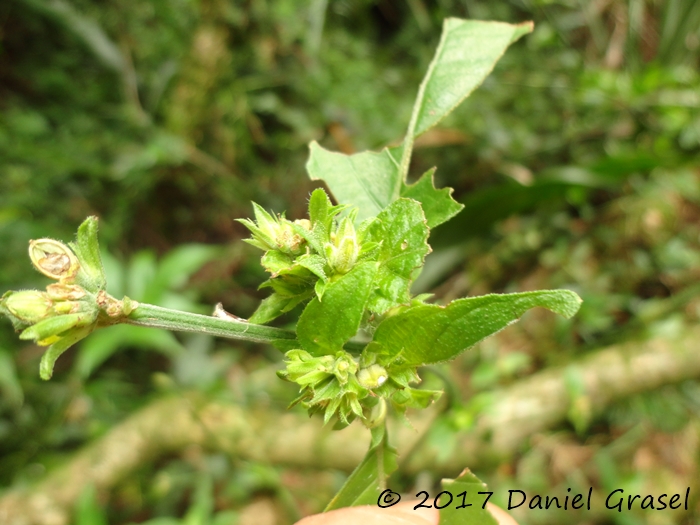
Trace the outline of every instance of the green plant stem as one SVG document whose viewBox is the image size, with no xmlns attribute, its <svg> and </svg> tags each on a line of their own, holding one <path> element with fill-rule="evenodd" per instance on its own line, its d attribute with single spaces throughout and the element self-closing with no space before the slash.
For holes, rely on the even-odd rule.
<svg viewBox="0 0 700 525">
<path fill-rule="evenodd" d="M 292 331 L 249 323 L 242 320 L 226 319 L 168 309 L 148 304 L 140 303 L 138 307 L 126 318 L 125 322 L 129 324 L 166 329 L 174 331 L 179 331 L 201 333 L 227 338 L 245 340 L 264 343 L 269 343 L 279 340 L 296 340 L 296 334 Z"/>
<path fill-rule="evenodd" d="M 226 338 L 244 340 L 262 343 L 273 343 L 281 340 L 296 341 L 296 333 L 289 330 L 249 323 L 244 320 L 226 319 L 169 309 L 140 302 L 139 305 L 123 322 L 134 325 L 165 329 L 173 331 L 200 333 Z M 351 341 L 344 345 L 345 349 L 352 352 L 359 353 L 367 344 Z M 302 348 L 300 342 L 297 348 Z"/>
</svg>

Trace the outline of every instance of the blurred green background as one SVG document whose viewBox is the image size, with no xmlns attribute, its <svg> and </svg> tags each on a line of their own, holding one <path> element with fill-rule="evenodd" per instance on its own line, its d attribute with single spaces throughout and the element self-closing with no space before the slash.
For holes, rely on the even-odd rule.
<svg viewBox="0 0 700 525">
<path fill-rule="evenodd" d="M 303 218 L 311 188 L 304 169 L 309 140 L 348 153 L 400 141 L 417 88 L 439 38 L 441 21 L 448 16 L 516 22 L 535 20 L 535 31 L 510 49 L 481 88 L 437 128 L 419 139 L 411 170 L 414 176 L 437 164 L 437 186 L 452 186 L 466 210 L 430 236 L 434 251 L 414 290 L 433 292 L 440 303 L 471 294 L 569 287 L 585 299 L 579 314 L 569 322 L 539 310 L 450 364 L 424 371 L 426 383 L 449 393 L 433 412 L 435 419 L 390 485 L 406 494 L 435 489 L 441 476 L 457 476 L 462 438 L 474 434 L 497 401 L 538 386 L 526 378 L 548 373 L 566 387 L 567 409 L 512 446 L 494 447 L 474 465 L 502 505 L 512 487 L 547 496 L 594 489 L 597 498 L 617 487 L 636 495 L 691 491 L 690 511 L 605 512 L 601 499 L 592 512 L 522 510 L 513 513 L 523 525 L 558 523 L 603 524 L 692 524 L 700 520 L 700 359 L 676 350 L 697 342 L 700 300 L 700 3 L 693 0 L 149 0 L 3 0 L 0 13 L 0 290 L 44 287 L 46 281 L 31 269 L 25 249 L 30 238 L 48 237 L 69 240 L 86 215 L 98 215 L 110 292 L 161 305 L 207 314 L 219 300 L 227 310 L 246 318 L 266 294 L 256 289 L 264 277 L 255 249 L 240 242 L 247 232 L 232 219 L 251 215 L 250 199 L 291 218 Z M 19 341 L 6 321 L 0 328 L 0 510 L 9 524 L 286 524 L 321 509 L 341 484 L 353 462 L 294 464 L 226 446 L 227 437 L 174 444 L 163 438 L 177 426 L 165 413 L 142 459 L 120 472 L 117 454 L 111 476 L 75 468 L 95 481 L 34 517 L 10 500 L 18 494 L 59 494 L 62 483 L 46 484 L 53 472 L 66 472 L 87 444 L 106 438 L 171 400 L 239 407 L 252 419 L 274 426 L 295 391 L 274 376 L 282 355 L 273 348 L 122 326 L 95 333 L 61 358 L 50 383 L 38 379 L 39 347 Z M 605 374 L 601 350 L 631 358 L 651 347 L 659 349 L 657 362 L 608 379 L 611 395 L 591 390 L 587 377 Z M 414 459 L 422 454 L 437 458 L 433 466 Z M 294 314 L 277 324 L 292 325 Z"/>
</svg>

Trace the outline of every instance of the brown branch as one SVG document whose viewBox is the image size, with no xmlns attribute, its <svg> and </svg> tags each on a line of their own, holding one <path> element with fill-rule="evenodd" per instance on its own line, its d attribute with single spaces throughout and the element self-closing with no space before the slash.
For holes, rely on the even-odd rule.
<svg viewBox="0 0 700 525">
<path fill-rule="evenodd" d="M 317 418 L 309 419 L 297 413 L 277 414 L 249 412 L 238 406 L 202 400 L 195 395 L 156 401 L 132 416 L 80 452 L 32 488 L 10 491 L 0 499 L 0 525 L 68 525 L 72 505 L 86 485 L 93 484 L 100 490 L 108 489 L 139 467 L 161 455 L 195 444 L 224 451 L 247 459 L 281 464 L 350 470 L 363 458 L 368 442 L 368 432 L 359 424 L 337 433 L 323 428 Z M 530 436 L 559 424 L 566 419 L 570 404 L 566 377 L 575 369 L 593 406 L 600 411 L 613 402 L 629 395 L 700 376 L 700 360 L 697 353 L 700 327 L 694 327 L 676 340 L 657 339 L 614 346 L 594 353 L 563 369 L 545 370 L 495 394 L 489 408 L 478 419 L 473 431 L 463 435 L 451 458 L 440 461 L 437 452 L 418 443 L 421 434 L 428 428 L 436 409 L 426 411 L 411 419 L 417 432 L 398 424 L 391 432 L 401 451 L 414 450 L 404 468 L 409 472 L 428 469 L 436 473 L 453 475 L 466 466 L 484 466 L 496 457 L 503 458 L 519 450 Z"/>
</svg>

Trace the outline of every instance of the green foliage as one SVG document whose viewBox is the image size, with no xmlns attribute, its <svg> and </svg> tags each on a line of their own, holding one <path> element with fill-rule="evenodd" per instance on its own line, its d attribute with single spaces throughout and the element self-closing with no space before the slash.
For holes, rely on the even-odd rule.
<svg viewBox="0 0 700 525">
<path fill-rule="evenodd" d="M 534 25 L 530 22 L 517 25 L 471 20 L 462 20 L 451 18 L 444 22 L 441 39 L 432 62 L 420 88 L 414 107 L 414 119 L 409 125 L 409 136 L 417 137 L 435 125 L 453 110 L 476 88 L 481 84 L 510 44 L 532 31 Z"/>
<path fill-rule="evenodd" d="M 430 129 L 446 116 L 483 82 L 505 50 L 511 43 L 532 30 L 532 23 L 515 26 L 501 23 L 448 19 L 444 23 L 442 36 L 434 58 L 420 87 L 403 145 L 399 148 L 386 148 L 381 153 L 365 152 L 350 156 L 326 151 L 315 142 L 311 143 L 307 170 L 311 179 L 325 181 L 339 202 L 357 206 L 359 219 L 374 217 L 405 193 L 425 204 L 424 209 L 430 226 L 437 226 L 459 212 L 460 206 L 451 199 L 449 191 L 436 191 L 431 180 L 407 187 L 406 180 L 414 139 Z"/>
<path fill-rule="evenodd" d="M 409 383 L 420 381 L 415 367 L 448 360 L 517 320 L 526 310 L 542 305 L 568 318 L 577 312 L 581 299 L 570 291 L 549 291 L 459 299 L 446 307 L 422 304 L 420 299 L 411 302 L 410 283 L 430 249 L 427 243 L 430 224 L 438 225 L 460 210 L 451 200 L 449 190 L 440 192 L 434 189 L 431 171 L 410 188 L 405 183 L 414 139 L 447 115 L 483 80 L 508 45 L 533 28 L 529 25 L 515 26 L 452 19 L 446 21 L 436 55 L 420 88 L 403 148 L 374 153 L 366 152 L 350 156 L 332 153 L 312 142 L 307 169 L 311 178 L 327 182 L 341 206 L 353 206 L 350 215 L 338 222 L 333 217 L 341 208 L 333 208 L 319 189 L 310 199 L 308 224 L 271 216 L 255 204 L 256 222 L 242 221 L 254 235 L 248 242 L 266 251 L 261 263 L 272 276 L 270 283 L 276 294 L 302 300 L 314 290 L 316 294 L 300 316 L 296 335 L 305 351 L 294 350 L 287 352 L 286 370 L 279 375 L 303 387 L 299 399 L 310 412 L 323 412 L 325 422 L 336 416 L 341 427 L 358 417 L 373 425 L 382 424 L 368 417 L 378 400 L 383 408 L 386 399 L 401 413 L 409 406 L 424 407 L 437 397 L 435 392 L 413 390 Z M 376 444 L 329 507 L 364 504 L 375 498 L 386 474 L 383 470 L 384 447 Z M 373 323 L 374 337 L 359 357 L 359 368 L 342 348 L 368 317 L 365 311 L 381 317 Z M 359 230 L 366 231 L 371 247 L 363 246 L 363 235 L 357 238 L 352 224 L 356 217 L 364 220 Z M 428 220 L 420 201 L 424 201 L 431 215 Z M 312 256 L 314 265 L 297 262 Z M 417 200 L 400 197 L 402 189 Z M 290 304 L 278 302 L 280 314 Z M 358 260 L 365 251 L 365 263 Z"/>
<path fill-rule="evenodd" d="M 463 205 L 454 201 L 451 197 L 452 192 L 452 188 L 445 188 L 437 190 L 434 185 L 434 176 L 436 168 L 432 168 L 422 175 L 420 179 L 413 184 L 403 186 L 401 192 L 401 197 L 409 198 L 420 202 L 422 208 L 425 215 L 428 228 L 433 228 L 445 222 L 453 217 L 463 209 Z"/>
<path fill-rule="evenodd" d="M 68 245 L 49 239 L 41 239 L 30 242 L 29 252 L 32 263 L 37 270 L 57 282 L 46 286 L 46 292 L 30 291 L 8 292 L 0 300 L 0 312 L 8 316 L 17 330 L 21 330 L 20 339 L 35 341 L 38 345 L 49 347 L 43 355 L 40 366 L 40 376 L 46 380 L 51 378 L 56 360 L 69 348 L 87 336 L 97 327 L 115 324 L 130 314 L 136 306 L 127 296 L 119 302 L 105 292 L 106 282 L 104 270 L 100 257 L 97 235 L 97 219 L 89 216 L 79 228 L 76 242 Z"/>
<path fill-rule="evenodd" d="M 305 309 L 299 319 L 297 330 L 298 338 L 304 349 L 315 355 L 331 354 L 342 349 L 345 343 L 356 334 L 360 326 L 377 274 L 377 264 L 373 262 L 359 263 L 355 268 L 326 287 L 322 299 L 314 298 Z"/>
<path fill-rule="evenodd" d="M 136 93 L 122 88 L 124 76 L 104 64 L 71 24 L 35 7 L 40 1 L 10 0 L 0 14 L 9 30 L 0 37 L 0 244 L 0 289 L 42 287 L 41 277 L 24 263 L 28 238 L 68 239 L 85 215 L 100 215 L 102 244 L 130 260 L 147 245 L 163 254 L 181 242 L 227 243 L 240 237 L 229 218 L 244 215 L 249 199 L 300 218 L 311 186 L 300 177 L 309 140 L 346 153 L 397 143 L 410 116 L 412 100 L 444 16 L 512 21 L 535 19 L 536 31 L 507 52 L 491 77 L 458 109 L 422 136 L 414 150 L 410 178 L 440 165 L 433 187 L 452 186 L 465 211 L 430 233 L 431 254 L 413 292 L 434 291 L 437 304 L 470 295 L 563 287 L 575 290 L 586 300 L 572 322 L 534 312 L 450 365 L 430 367 L 450 380 L 446 386 L 424 372 L 424 388 L 448 389 L 450 404 L 426 439 L 446 462 L 461 433 L 489 409 L 456 402 L 490 389 L 489 395 L 541 368 L 574 364 L 582 353 L 613 341 L 642 337 L 674 337 L 697 320 L 697 215 L 698 91 L 697 2 L 608 2 L 591 11 L 584 3 L 558 2 L 417 1 L 405 2 L 300 2 L 289 0 L 241 5 L 189 1 L 104 4 L 86 0 L 73 1 L 71 8 L 130 60 Z M 123 325 L 93 332 L 77 350 L 118 339 L 126 349 L 81 384 L 68 374 L 57 374 L 50 385 L 37 380 L 38 349 L 12 335 L 8 322 L 0 327 L 0 438 L 3 482 L 21 484 L 36 479 L 38 470 L 99 435 L 154 395 L 154 379 L 170 369 L 169 355 L 188 356 L 175 348 L 192 346 L 166 331 Z M 611 447 L 611 470 L 636 473 L 657 439 L 688 445 L 697 408 L 691 381 L 672 396 L 657 389 L 607 409 L 596 407 L 592 420 L 573 401 L 569 419 L 585 431 L 577 437 L 566 422 L 527 446 L 493 475 L 482 469 L 496 491 L 522 485 L 554 493 L 563 476 L 596 486 L 599 472 L 589 461 L 558 472 L 559 459 Z M 221 300 L 246 317 L 270 290 L 255 291 L 263 273 L 250 253 L 234 248 L 195 279 L 210 304 Z M 131 475 L 126 489 L 111 493 L 110 524 L 126 516 L 181 515 L 192 490 L 169 489 L 162 498 L 139 492 L 147 480 Z M 223 365 L 222 354 L 241 356 L 243 369 L 272 374 L 273 353 L 236 346 L 212 351 L 222 376 L 239 378 L 239 363 Z M 653 470 L 635 474 L 637 480 L 665 492 L 664 478 L 682 479 L 669 453 L 655 458 Z M 177 288 L 150 302 L 190 311 L 192 296 Z M 311 295 L 271 306 L 271 322 L 281 308 L 288 328 Z M 152 254 L 131 267 L 129 279 L 150 283 Z M 443 188 L 433 193 L 433 212 L 458 206 Z M 428 204 L 406 185 L 399 196 L 420 201 L 431 229 L 436 225 Z M 294 395 L 270 394 L 268 411 L 280 410 Z M 602 518 L 550 512 L 545 519 L 554 522 Z M 255 382 L 247 399 L 266 399 L 271 389 Z M 128 346 L 145 347 L 150 336 L 163 354 L 130 351 Z M 382 316 L 376 316 L 359 337 L 365 342 Z M 233 500 L 218 486 L 216 500 L 227 506 Z M 92 409 L 82 418 L 73 414 L 87 399 Z M 119 279 L 104 259 L 110 287 Z M 307 510 L 314 508 L 310 491 L 301 492 Z M 137 124 L 140 104 L 150 124 Z M 517 517 L 521 523 L 541 520 L 526 513 Z M 314 290 L 322 299 L 323 281 L 319 275 Z M 144 338 L 121 338 L 127 330 Z M 71 366 L 70 353 L 58 365 Z M 390 149 L 400 162 L 401 148 Z"/>
<path fill-rule="evenodd" d="M 425 257 L 430 251 L 427 241 L 429 231 L 423 210 L 418 202 L 410 199 L 400 198 L 379 213 L 369 230 L 372 240 L 379 246 L 378 259 L 379 265 L 376 281 L 376 288 L 372 294 L 368 308 L 373 313 L 382 314 L 392 307 L 407 303 L 410 299 L 410 286 L 416 271 L 422 267 Z"/>
<path fill-rule="evenodd" d="M 484 79 L 509 44 L 532 29 L 531 25 L 517 26 L 451 19 L 446 21 L 439 47 L 420 88 L 403 147 L 378 154 L 367 152 L 351 156 L 327 152 L 312 142 L 308 169 L 310 178 L 325 180 L 341 206 L 353 206 L 351 213 L 339 222 L 332 217 L 342 208 L 332 208 L 328 199 L 317 189 L 310 200 L 308 225 L 269 215 L 256 204 L 256 223 L 241 221 L 254 233 L 250 243 L 266 251 L 261 262 L 272 275 L 270 285 L 276 293 L 301 302 L 314 290 L 316 295 L 301 314 L 297 327 L 298 340 L 308 355 L 288 351 L 287 371 L 282 376 L 303 386 L 300 398 L 311 412 L 325 410 L 324 421 L 336 414 L 342 426 L 356 417 L 366 418 L 360 407 L 371 390 L 403 412 L 407 406 L 425 406 L 435 398 L 434 392 L 421 393 L 408 385 L 419 380 L 415 368 L 421 365 L 449 360 L 516 320 L 528 309 L 541 305 L 570 318 L 578 309 L 580 300 L 574 292 L 554 291 L 463 299 L 445 307 L 411 302 L 410 285 L 430 249 L 427 243 L 429 224 L 440 224 L 459 209 L 448 191 L 437 192 L 432 183 L 432 171 L 407 190 L 417 200 L 402 197 L 414 139 L 447 115 Z M 350 380 L 334 372 L 338 362 L 315 360 L 310 356 L 343 356 L 342 349 L 370 315 L 378 317 L 365 326 L 375 336 L 359 358 L 360 369 L 353 367 Z M 364 219 L 359 232 L 367 231 L 368 247 L 363 235 L 356 235 L 352 224 L 356 217 Z M 309 256 L 319 261 L 314 271 L 296 261 Z M 424 198 L 432 215 L 427 219 L 420 200 Z M 274 300 L 281 314 L 289 304 Z M 263 306 L 268 312 L 272 300 Z M 372 384 L 367 389 L 357 387 L 364 384 Z M 309 245 L 303 254 L 304 240 Z"/>
<path fill-rule="evenodd" d="M 251 317 L 252 322 L 267 322 L 305 302 L 295 336 L 302 348 L 286 352 L 286 368 L 278 375 L 301 386 L 299 401 L 310 413 L 321 412 L 326 423 L 335 417 L 340 428 L 358 418 L 374 429 L 373 447 L 328 508 L 373 502 L 395 465 L 395 454 L 389 447 L 384 422 L 388 402 L 401 414 L 409 407 L 426 408 L 440 393 L 411 387 L 420 380 L 417 366 L 449 360 L 511 323 L 532 307 L 543 306 L 569 318 L 577 311 L 581 299 L 573 292 L 553 291 L 465 298 L 444 307 L 424 304 L 421 297 L 411 298 L 410 286 L 431 248 L 427 244 L 430 228 L 450 218 L 460 209 L 447 192 L 435 190 L 431 172 L 410 188 L 405 185 L 414 139 L 445 117 L 482 82 L 510 43 L 531 30 L 532 26 L 448 19 L 434 58 L 421 85 L 403 146 L 380 154 L 364 153 L 351 157 L 328 153 L 312 143 L 309 176 L 326 181 L 340 203 L 334 207 L 323 190 L 316 190 L 309 202 L 309 218 L 293 221 L 267 212 L 254 202 L 255 221 L 239 220 L 253 235 L 247 242 L 265 252 L 260 262 L 271 277 L 261 286 L 274 292 Z M 46 292 L 10 292 L 3 297 L 2 312 L 24 329 L 20 337 L 51 346 L 41 361 L 41 377 L 50 379 L 55 361 L 65 350 L 98 327 L 133 321 L 152 326 L 208 333 L 227 324 L 204 317 L 199 318 L 125 299 L 118 301 L 105 292 L 106 283 L 97 240 L 97 221 L 93 216 L 80 225 L 76 243 L 67 246 L 51 240 L 32 241 L 29 252 L 36 269 L 59 282 L 58 300 L 79 299 L 84 302 L 53 305 L 50 286 Z M 134 258 L 135 265 L 150 265 L 135 275 L 149 275 L 150 281 L 142 284 L 144 299 L 157 300 L 170 287 L 207 260 L 213 252 L 201 248 L 194 257 L 183 248 L 170 254 L 157 270 L 146 254 Z M 77 367 L 85 377 L 122 342 L 139 343 L 144 341 L 124 329 L 117 343 L 87 347 Z M 210 500 L 200 498 L 184 521 L 193 525 L 203 524 L 211 509 Z M 375 337 L 361 352 L 349 353 L 342 349 L 362 328 Z M 263 328 L 228 319 L 224 311 L 223 318 L 235 327 L 236 337 L 251 338 Z M 403 191 L 416 199 L 400 197 Z M 145 343 L 163 343 L 156 338 Z"/>
<path fill-rule="evenodd" d="M 417 304 L 387 318 L 377 329 L 367 351 L 372 351 L 391 361 L 396 360 L 398 365 L 415 366 L 450 360 L 485 338 L 497 332 L 516 321 L 526 311 L 535 307 L 545 307 L 567 318 L 574 316 L 582 300 L 573 292 L 565 290 L 555 290 L 474 297 L 456 300 L 445 307 L 434 305 Z"/>
</svg>

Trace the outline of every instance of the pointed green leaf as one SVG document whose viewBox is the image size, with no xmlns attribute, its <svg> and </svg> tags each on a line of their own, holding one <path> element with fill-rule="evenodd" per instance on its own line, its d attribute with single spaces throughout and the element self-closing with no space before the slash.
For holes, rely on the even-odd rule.
<svg viewBox="0 0 700 525">
<path fill-rule="evenodd" d="M 69 245 L 80 261 L 80 269 L 77 276 L 78 283 L 93 293 L 106 288 L 106 279 L 100 255 L 97 231 L 98 231 L 98 217 L 90 216 L 78 227 L 76 242 Z"/>
<path fill-rule="evenodd" d="M 330 241 L 330 237 L 333 226 L 333 218 L 343 210 L 347 208 L 347 205 L 341 205 L 333 206 L 327 194 L 324 190 L 319 188 L 312 193 L 309 203 L 309 216 L 312 227 L 310 231 L 299 224 L 293 223 L 292 226 L 295 232 L 307 241 L 310 246 L 318 253 L 323 253 L 324 245 Z"/>
<path fill-rule="evenodd" d="M 441 39 L 432 62 L 421 85 L 414 107 L 415 120 L 409 128 L 409 136 L 417 137 L 435 125 L 452 111 L 475 89 L 481 84 L 490 73 L 509 45 L 533 29 L 532 21 L 515 25 L 498 22 L 449 18 L 444 21 Z"/>
<path fill-rule="evenodd" d="M 256 310 L 247 321 L 253 324 L 266 324 L 283 314 L 291 310 L 299 304 L 310 297 L 310 294 L 302 294 L 290 297 L 274 293 L 263 300 Z"/>
<path fill-rule="evenodd" d="M 400 147 L 386 148 L 379 153 L 367 152 L 349 155 L 327 151 L 315 142 L 310 143 L 310 156 L 306 167 L 311 180 L 324 180 L 339 203 L 351 204 L 359 208 L 358 220 L 374 216 L 400 196 L 408 170 L 414 138 L 431 128 L 447 115 L 477 87 L 482 83 L 510 43 L 532 30 L 532 23 L 518 25 L 451 18 L 445 21 L 441 40 L 433 60 L 419 89 L 405 141 Z M 434 219 L 431 213 L 430 222 L 437 224 L 445 217 L 438 215 Z M 449 209 L 456 205 L 449 198 Z"/>
<path fill-rule="evenodd" d="M 326 275 L 324 269 L 326 265 L 326 260 L 319 255 L 311 254 L 304 254 L 296 259 L 295 263 L 307 269 L 322 280 L 326 280 Z"/>
<path fill-rule="evenodd" d="M 440 525 L 498 525 L 496 520 L 489 511 L 483 508 L 488 494 L 479 494 L 479 492 L 487 492 L 487 486 L 466 468 L 457 479 L 442 479 L 442 489 L 451 493 L 455 498 L 451 504 L 440 510 Z M 467 492 L 464 501 L 468 506 L 458 508 L 463 503 L 462 498 L 455 497 L 463 492 Z"/>
<path fill-rule="evenodd" d="M 369 152 L 347 155 L 326 150 L 314 141 L 310 145 L 310 155 L 306 168 L 311 180 L 324 180 L 339 204 L 350 204 L 358 208 L 358 220 L 363 220 L 376 215 L 393 201 L 398 198 L 402 180 L 399 174 L 397 158 L 386 148 L 379 153 Z"/>
<path fill-rule="evenodd" d="M 411 198 L 421 203 L 429 227 L 433 228 L 447 221 L 456 215 L 464 206 L 453 199 L 451 195 L 453 190 L 449 188 L 436 189 L 434 185 L 434 178 L 435 168 L 432 168 L 422 175 L 420 179 L 415 183 L 411 185 L 402 185 L 401 197 Z"/>
<path fill-rule="evenodd" d="M 382 352 L 391 357 L 400 353 L 401 364 L 414 366 L 450 360 L 485 338 L 497 332 L 516 321 L 526 311 L 536 306 L 544 307 L 567 318 L 573 316 L 578 310 L 581 300 L 576 293 L 566 290 L 547 290 L 510 294 L 493 294 L 456 300 L 446 307 L 434 305 L 417 305 L 386 319 L 377 327 L 373 342 L 382 346 Z"/>
<path fill-rule="evenodd" d="M 55 363 L 59 356 L 76 343 L 89 335 L 95 326 L 89 326 L 75 329 L 70 331 L 63 336 L 55 343 L 50 346 L 43 355 L 40 364 L 40 377 L 44 380 L 49 380 L 52 376 Z"/>
<path fill-rule="evenodd" d="M 266 271 L 270 272 L 273 276 L 278 274 L 283 270 L 290 268 L 293 264 L 293 261 L 291 257 L 277 250 L 269 250 L 261 257 L 261 264 L 265 269 Z"/>
<path fill-rule="evenodd" d="M 408 172 L 414 139 L 435 125 L 452 111 L 475 89 L 483 82 L 510 44 L 533 29 L 532 21 L 516 25 L 499 22 L 491 22 L 449 18 L 444 21 L 440 42 L 434 57 L 419 88 L 403 147 L 399 170 L 401 179 L 405 181 Z"/>
<path fill-rule="evenodd" d="M 389 446 L 385 431 L 378 443 L 371 448 L 363 460 L 348 478 L 343 486 L 327 506 L 325 511 L 352 506 L 365 505 L 371 505 L 376 506 L 377 501 L 387 477 L 397 468 L 397 453 L 395 449 Z"/>
<path fill-rule="evenodd" d="M 302 347 L 314 356 L 332 354 L 342 349 L 345 342 L 355 335 L 359 327 L 374 281 L 377 271 L 377 263 L 370 262 L 357 265 L 349 272 L 328 285 L 325 289 L 322 302 L 316 297 L 308 304 L 300 317 L 297 327 L 297 335 Z"/>
<path fill-rule="evenodd" d="M 71 314 L 59 315 L 45 319 L 25 329 L 20 335 L 20 339 L 25 340 L 30 340 L 41 341 L 60 334 L 77 326 L 83 325 L 94 320 L 94 317 L 88 320 L 88 314 Z"/>
<path fill-rule="evenodd" d="M 371 295 L 368 307 L 373 312 L 382 313 L 394 306 L 410 302 L 410 287 L 414 270 L 422 266 L 425 256 L 431 251 L 427 241 L 429 230 L 424 214 L 419 203 L 411 199 L 402 198 L 394 202 L 377 216 L 377 220 L 370 226 L 369 233 L 373 241 L 380 243 L 378 259 L 380 265 L 376 280 L 377 288 Z"/>
<path fill-rule="evenodd" d="M 343 204 L 333 206 L 326 192 L 322 188 L 318 188 L 312 192 L 309 202 L 309 219 L 313 227 L 320 223 L 325 227 L 327 231 L 330 231 L 332 220 L 335 216 L 348 206 Z"/>
<path fill-rule="evenodd" d="M 314 291 L 316 295 L 319 300 L 322 300 L 323 295 L 327 286 L 327 281 L 321 280 L 320 279 L 315 283 L 314 287 Z"/>
</svg>

